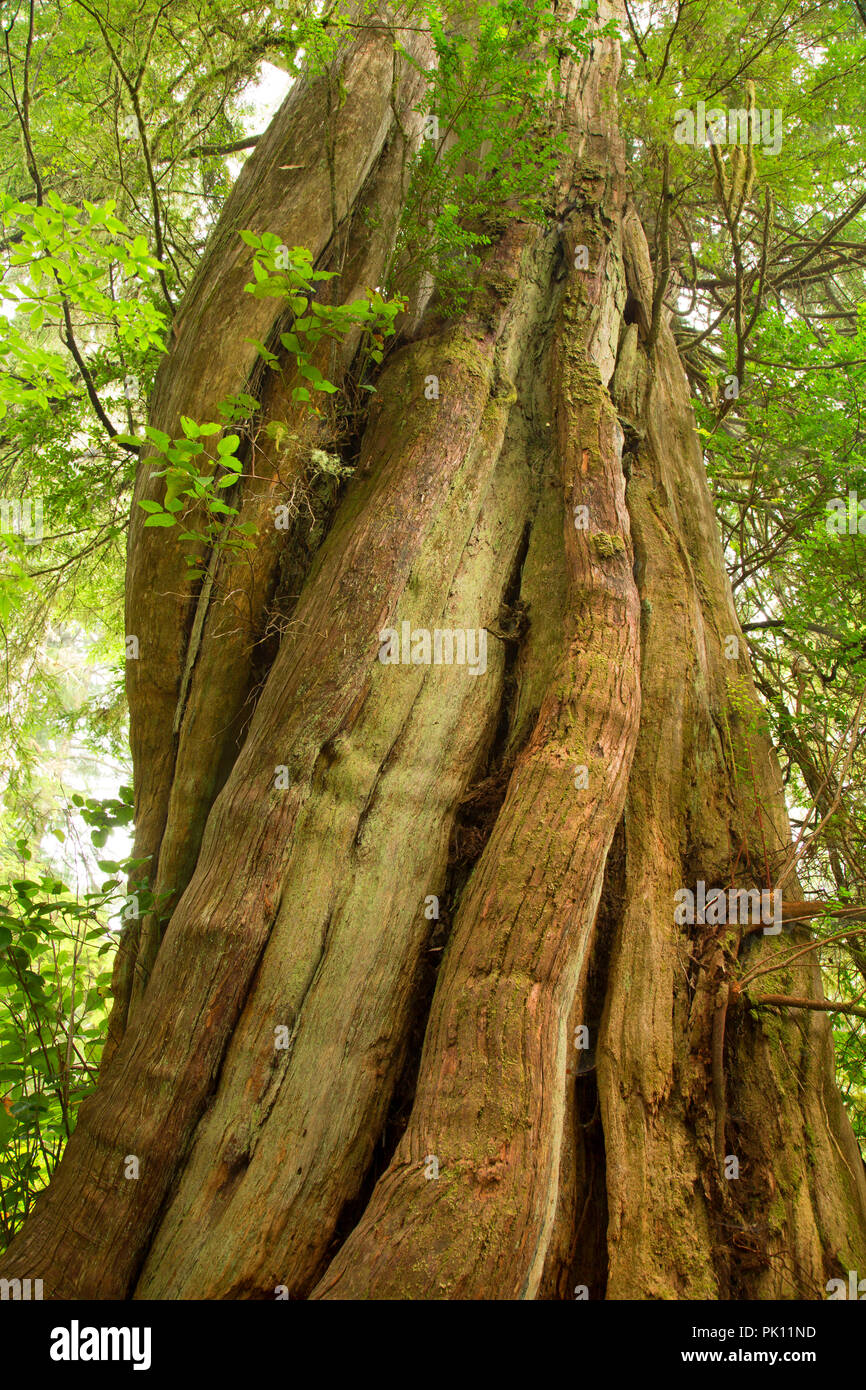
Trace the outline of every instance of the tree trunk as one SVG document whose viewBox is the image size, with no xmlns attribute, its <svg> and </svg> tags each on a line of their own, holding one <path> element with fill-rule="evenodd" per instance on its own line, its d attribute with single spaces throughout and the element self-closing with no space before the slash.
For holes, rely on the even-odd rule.
<svg viewBox="0 0 866 1390">
<path fill-rule="evenodd" d="M 155 393 L 152 423 L 177 434 L 179 413 L 207 421 L 226 392 L 253 389 L 269 418 L 291 421 L 300 441 L 287 473 L 252 455 L 241 510 L 260 527 L 251 559 L 218 557 L 203 588 L 185 579 L 184 544 L 132 517 L 127 622 L 141 649 L 128 668 L 139 853 L 165 906 L 122 941 L 107 1062 L 50 1187 L 0 1265 L 4 1277 L 39 1274 L 49 1297 L 257 1298 L 285 1285 L 294 1298 L 517 1298 L 671 1298 L 821 1298 L 827 1277 L 866 1264 L 866 1186 L 863 1163 L 833 1080 L 831 1030 L 822 1013 L 747 1011 L 735 980 L 743 961 L 791 944 L 706 924 L 676 925 L 673 896 L 682 886 L 771 887 L 790 844 L 781 779 L 766 739 L 730 591 L 683 372 L 666 321 L 650 347 L 654 282 L 644 233 L 628 198 L 616 117 L 617 43 L 597 37 L 584 64 L 566 72 L 564 112 L 570 151 L 557 182 L 561 223 L 499 222 L 465 311 L 449 320 L 419 305 L 413 332 L 387 358 L 359 440 L 354 475 L 313 547 L 270 521 L 308 447 L 329 442 L 292 410 L 280 378 L 260 370 L 246 338 L 276 339 L 275 302 L 242 294 L 249 273 L 237 229 L 272 230 L 337 270 L 342 300 L 377 282 L 391 252 L 409 157 L 421 137 L 420 75 L 372 28 L 339 56 L 343 104 L 329 102 L 329 76 L 296 87 L 245 167 L 187 300 Z M 487 669 L 377 661 L 382 628 L 486 630 Z M 809 954 L 761 979 L 768 992 L 821 997 L 818 968 Z M 352 342 L 330 372 L 350 382 Z M 157 495 L 143 463 L 136 496 Z M 139 1179 L 124 1179 L 125 1156 L 139 1158 Z M 270 634 L 275 611 L 288 621 L 278 643 Z M 404 35 L 424 63 L 424 36 Z"/>
</svg>

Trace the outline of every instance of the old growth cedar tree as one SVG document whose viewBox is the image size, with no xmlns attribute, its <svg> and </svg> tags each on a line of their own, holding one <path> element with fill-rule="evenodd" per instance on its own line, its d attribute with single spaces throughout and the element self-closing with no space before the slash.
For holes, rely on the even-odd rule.
<svg viewBox="0 0 866 1390">
<path fill-rule="evenodd" d="M 150 424 L 176 438 L 181 417 L 210 422 L 227 396 L 247 391 L 261 404 L 235 501 L 255 540 L 244 550 L 213 546 L 192 577 L 177 530 L 147 526 L 139 501 L 164 496 L 149 459 L 140 465 L 129 540 L 126 631 L 138 636 L 140 659 L 127 663 L 137 838 L 160 908 L 125 931 L 115 971 L 115 998 L 103 1071 L 50 1185 L 0 1264 L 4 1277 L 42 1275 L 46 1297 L 196 1299 L 291 1297 L 452 1299 L 569 1298 L 580 1284 L 596 1299 L 817 1299 L 830 1276 L 866 1266 L 866 1175 L 834 1078 L 829 1020 L 821 1011 L 750 1010 L 735 983 L 740 964 L 791 940 L 673 921 L 674 894 L 685 884 L 770 887 L 791 843 L 780 772 L 759 720 L 748 655 L 738 627 L 683 368 L 629 189 L 617 113 L 618 41 L 604 26 L 618 5 L 603 10 L 581 56 L 563 56 L 556 116 L 562 144 L 547 217 L 494 216 L 469 294 L 453 312 L 422 276 L 369 393 L 357 382 L 358 333 L 324 343 L 319 364 L 354 407 L 351 432 L 335 445 L 330 414 L 291 397 L 301 378 L 266 366 L 257 342 L 278 351 L 285 301 L 247 294 L 252 257 L 238 230 L 272 233 L 339 276 L 322 283 L 323 302 L 348 304 L 382 281 L 391 259 L 411 162 L 424 136 L 423 77 L 432 55 L 430 35 L 391 8 L 353 30 L 328 70 L 298 80 L 240 174 L 179 313 L 150 405 Z M 486 668 L 377 661 L 381 630 L 486 630 Z M 307 527 L 276 528 L 275 509 L 293 504 L 308 451 L 337 448 L 353 467 L 312 546 Z M 820 969 L 810 953 L 784 968 L 787 994 L 821 999 Z M 286 426 L 290 447 L 267 448 L 270 422 Z M 123 1180 L 125 1156 L 138 1156 L 139 1179 Z"/>
</svg>

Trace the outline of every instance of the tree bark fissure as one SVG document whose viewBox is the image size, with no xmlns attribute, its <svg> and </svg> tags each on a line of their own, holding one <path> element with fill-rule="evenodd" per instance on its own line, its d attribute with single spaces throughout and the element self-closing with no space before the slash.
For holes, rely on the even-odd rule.
<svg viewBox="0 0 866 1390">
<path fill-rule="evenodd" d="M 252 341 L 257 337 L 275 347 L 284 313 L 277 300 L 255 299 L 242 291 L 250 276 L 249 256 L 236 233 L 243 228 L 276 232 L 286 244 L 306 243 L 320 268 L 335 250 L 328 216 L 321 215 L 321 175 L 313 154 L 321 143 L 325 79 L 294 86 L 253 158 L 244 168 L 217 227 L 207 260 L 185 299 L 169 370 L 158 375 L 150 422 L 170 435 L 178 432 L 181 412 L 199 421 L 215 418 L 219 401 L 241 389 L 264 398 L 260 429 L 275 418 L 298 436 L 287 480 L 273 471 L 244 485 L 240 522 L 252 522 L 265 540 L 250 559 L 223 552 L 210 583 L 213 557 L 201 557 L 209 570 L 204 593 L 197 593 L 186 575 L 185 547 L 145 529 L 137 502 L 156 495 L 147 463 L 140 469 L 133 506 L 127 590 L 127 631 L 136 635 L 150 674 L 142 687 L 137 662 L 128 662 L 127 675 L 136 794 L 136 858 L 152 857 L 148 875 L 158 910 L 125 929 L 115 969 L 113 1009 L 104 1064 L 109 1062 L 146 989 L 166 924 L 195 866 L 206 816 L 237 755 L 250 702 L 252 655 L 261 640 L 275 575 L 284 555 L 272 518 L 276 504 L 291 503 L 299 456 L 314 446 L 329 448 L 329 435 L 289 399 L 290 387 L 262 368 Z M 345 201 L 348 227 L 340 282 L 345 302 L 379 279 L 390 253 L 400 207 L 396 195 L 406 160 L 421 137 L 422 121 L 415 109 L 424 81 L 407 63 L 395 91 L 390 90 L 394 57 L 384 36 L 368 30 L 338 58 L 346 100 L 328 119 L 341 137 L 340 201 Z M 279 170 L 292 149 L 310 149 L 312 164 L 288 179 Z M 429 40 L 413 31 L 406 36 L 406 51 L 418 61 L 429 57 Z M 347 373 L 358 336 L 351 336 L 333 373 L 339 386 Z M 381 212 L 381 225 L 371 232 L 369 211 Z M 220 596 L 216 616 L 209 600 L 214 588 Z M 214 341 L 231 345 L 213 357 Z M 192 710 L 178 731 L 177 719 Z M 158 619 L 152 595 L 160 597 Z"/>
</svg>

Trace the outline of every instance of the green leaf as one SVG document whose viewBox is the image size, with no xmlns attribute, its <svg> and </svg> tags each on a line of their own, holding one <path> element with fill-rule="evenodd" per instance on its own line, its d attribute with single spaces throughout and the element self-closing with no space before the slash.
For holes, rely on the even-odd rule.
<svg viewBox="0 0 866 1390">
<path fill-rule="evenodd" d="M 246 338 L 245 341 L 256 347 L 258 353 L 268 366 L 279 366 L 279 360 L 277 356 L 273 353 L 262 343 L 256 339 Z"/>
<path fill-rule="evenodd" d="M 145 426 L 145 434 L 148 440 L 156 445 L 163 451 L 169 448 L 171 441 L 170 437 L 162 431 L 150 426 Z"/>
</svg>

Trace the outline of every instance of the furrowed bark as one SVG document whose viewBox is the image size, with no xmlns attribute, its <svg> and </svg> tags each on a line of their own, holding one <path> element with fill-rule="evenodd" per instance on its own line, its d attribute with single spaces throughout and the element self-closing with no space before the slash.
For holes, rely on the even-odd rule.
<svg viewBox="0 0 866 1390">
<path fill-rule="evenodd" d="M 284 377 L 270 370 L 258 391 L 262 404 L 250 453 L 250 476 L 239 487 L 239 522 L 255 526 L 256 545 L 239 553 L 223 549 L 214 567 L 213 584 L 199 594 L 196 613 L 204 613 L 200 643 L 187 649 L 188 691 L 181 692 L 175 718 L 177 746 L 166 820 L 152 881 L 159 908 L 143 920 L 135 961 L 129 1009 L 134 1010 L 144 994 L 167 920 L 195 869 L 206 816 L 240 749 L 279 636 L 269 626 L 291 622 L 292 584 L 300 584 L 313 556 L 302 538 L 314 519 L 324 528 L 328 516 L 306 519 L 312 504 L 305 491 L 312 449 L 333 450 L 338 426 L 330 415 L 316 416 L 291 400 L 291 387 L 302 383 L 288 368 Z M 344 257 L 335 261 L 330 251 L 325 264 L 342 266 L 342 273 L 319 294 L 320 301 L 350 302 L 380 280 L 393 244 L 400 201 L 396 196 L 406 158 L 420 137 L 420 117 L 412 113 L 404 136 L 394 132 L 375 172 L 362 194 L 347 234 Z M 317 366 L 335 386 L 345 388 L 360 334 L 353 332 L 342 344 L 322 343 Z M 289 443 L 283 451 L 268 439 L 267 426 L 274 421 L 284 426 Z M 291 530 L 275 529 L 276 509 L 280 506 L 299 515 Z M 379 224 L 372 234 L 368 222 L 375 217 Z"/>
<path fill-rule="evenodd" d="M 584 98 L 582 176 L 566 241 L 572 265 L 577 242 L 589 246 L 591 274 L 572 271 L 561 302 L 551 353 L 552 412 L 565 506 L 564 551 L 567 596 L 558 659 L 528 745 L 517 757 L 502 810 L 461 900 L 432 1005 L 410 1123 L 358 1226 L 335 1258 L 312 1297 L 536 1298 L 556 1217 L 566 1113 L 567 1063 L 572 1053 L 568 1025 L 591 944 L 607 854 L 622 811 L 639 721 L 639 618 L 622 469 L 623 436 L 606 386 L 614 365 L 617 327 L 625 301 L 620 232 L 624 196 L 621 149 L 610 114 L 594 84 Z M 617 78 L 614 49 L 606 44 L 601 90 L 609 97 Z M 439 1163 L 435 1181 L 424 1172 L 430 1155 Z M 588 527 L 577 519 L 580 507 L 587 508 Z"/>
<path fill-rule="evenodd" d="M 277 300 L 256 299 L 242 289 L 250 278 L 250 253 L 237 234 L 243 228 L 273 232 L 288 244 L 308 245 L 316 260 L 338 230 L 332 226 L 330 180 L 325 153 L 326 78 L 296 84 L 237 179 L 201 268 L 186 296 L 174 328 L 172 350 L 156 380 L 150 423 L 172 435 L 177 432 L 181 413 L 200 421 L 218 418 L 217 403 L 245 387 L 258 355 L 250 339 L 267 340 L 281 309 Z M 144 664 L 128 663 L 132 752 L 149 771 L 136 819 L 141 847 L 151 853 L 158 844 L 164 822 L 173 756 L 171 736 L 184 661 L 192 595 L 186 575 L 185 546 L 144 527 L 144 514 L 133 504 L 129 549 L 127 627 L 138 636 Z M 391 52 L 385 35 L 364 31 L 346 53 L 342 76 L 347 98 L 336 119 L 341 160 L 338 169 L 338 214 L 344 219 L 386 139 L 394 118 L 390 104 Z M 150 480 L 151 464 L 142 463 L 134 500 L 157 497 L 162 484 Z M 302 163 L 302 169 L 284 170 L 280 166 Z"/>
<path fill-rule="evenodd" d="M 425 895 L 442 890 L 453 813 L 473 771 L 483 766 L 500 715 L 503 645 L 491 637 L 487 674 L 373 665 L 363 703 L 333 741 L 309 820 L 294 830 L 299 849 L 283 885 L 283 899 L 292 909 L 277 919 L 257 975 L 255 995 L 234 1034 L 217 1095 L 138 1287 L 138 1296 L 212 1296 L 214 1290 L 267 1293 L 279 1284 L 303 1293 L 318 1271 L 343 1205 L 355 1196 L 367 1169 L 400 1063 L 419 959 L 430 930 L 423 913 Z M 398 630 L 405 620 L 424 628 L 494 627 L 527 522 L 531 481 L 522 455 L 504 435 L 514 394 L 509 385 L 522 346 L 518 332 L 532 308 L 511 298 L 529 251 L 527 230 L 515 229 L 491 255 L 476 298 L 486 311 L 477 321 L 414 344 L 395 360 L 380 382 L 377 425 L 365 440 L 361 474 L 389 453 L 413 416 L 419 421 L 412 468 L 398 449 L 375 485 L 345 499 L 353 536 L 360 526 L 383 533 L 353 560 L 353 585 L 375 589 L 382 577 L 382 548 L 390 543 L 406 559 L 406 543 L 389 536 L 390 519 L 415 498 L 435 506 L 387 625 Z M 456 444 L 452 477 L 442 458 L 458 410 L 476 437 Z M 291 1026 L 291 1044 L 283 1056 L 274 1053 L 274 1026 L 284 1021 Z M 340 556 L 346 543 L 342 509 L 325 548 Z M 256 1225 L 263 1235 L 239 1248 L 227 1233 Z M 440 383 L 440 401 L 425 401 L 424 384 L 435 367 Z M 238 1122 L 240 1095 L 253 1110 Z M 364 654 L 368 669 L 376 647 L 368 641 Z M 307 894 L 308 912 L 298 914 L 300 895 Z M 297 977 L 297 999 L 286 988 Z M 323 1065 L 330 1082 L 322 1094 Z"/>
<path fill-rule="evenodd" d="M 294 1022 L 315 981 L 341 889 L 340 877 L 380 774 L 415 696 L 410 688 L 383 690 L 377 633 L 390 624 L 408 588 L 411 615 L 429 565 L 433 614 L 442 609 L 455 574 L 451 546 L 468 542 L 504 427 L 512 390 L 495 375 L 497 341 L 510 314 L 508 257 L 522 261 L 523 237 L 496 260 L 492 287 L 481 286 L 484 316 L 473 328 L 457 325 L 432 344 L 419 343 L 394 359 L 374 405 L 359 471 L 310 574 L 296 611 L 294 639 L 281 646 L 238 760 L 208 820 L 197 870 L 171 921 L 148 990 L 96 1097 L 84 1106 L 64 1162 L 69 1188 L 60 1170 L 45 1201 L 45 1218 L 28 1224 L 28 1241 L 37 1242 L 41 1225 L 50 1239 L 52 1199 L 67 1218 L 84 1194 L 70 1192 L 77 1164 L 86 1168 L 101 1199 L 99 1237 L 116 1261 L 84 1268 L 67 1248 L 70 1267 L 57 1265 L 56 1296 L 71 1285 L 103 1297 L 125 1292 L 149 1241 L 151 1227 L 208 1097 L 274 923 L 279 1013 L 267 999 L 268 961 L 261 965 L 268 1033 L 263 1089 L 274 1060 L 274 1027 Z M 425 411 L 424 380 L 435 367 L 447 413 Z M 116 1184 L 123 1153 L 139 1155 L 142 1175 L 136 1183 Z M 288 764 L 292 784 L 286 793 L 273 789 L 277 763 Z M 495 612 L 508 574 L 506 569 L 487 599 L 487 622 Z M 321 853 L 326 855 L 313 896 L 300 897 Z M 184 998 L 177 1015 L 167 1015 L 161 1001 L 178 993 Z M 320 1056 L 314 1045 L 310 1067 L 318 1097 Z M 136 1236 L 120 1251 L 116 1239 L 133 1221 Z M 367 713 L 363 736 L 354 752 L 351 732 Z M 374 876 L 358 889 L 377 902 Z M 357 993 L 359 980 L 341 983 L 348 1001 Z M 394 851 L 386 837 L 377 848 L 392 863 Z M 374 678 L 378 699 L 369 714 L 365 708 Z M 410 891 L 413 904 L 423 902 L 423 882 Z M 519 510 L 511 526 L 519 539 L 522 529 Z M 88 1205 L 77 1220 L 86 1231 Z"/>
<path fill-rule="evenodd" d="M 779 1022 L 777 1045 L 735 1006 L 728 1008 L 723 1060 L 730 1101 L 713 1078 L 714 1017 L 719 988 L 727 989 L 736 972 L 735 945 L 723 951 L 724 927 L 674 925 L 674 893 L 694 884 L 771 887 L 790 840 L 779 769 L 769 752 L 723 563 L 683 373 L 667 326 L 649 363 L 634 329 L 615 376 L 615 396 L 636 441 L 627 496 L 635 543 L 642 608 L 642 719 L 625 811 L 626 865 L 625 906 L 615 940 L 598 1059 L 610 1212 L 608 1298 L 821 1297 L 824 1283 L 821 1250 L 864 1260 L 863 1168 L 847 1121 L 836 1104 L 816 1129 L 811 1113 L 829 1081 L 827 1022 L 817 1023 L 808 1042 L 795 1021 Z M 630 295 L 640 324 L 649 317 L 652 281 L 644 234 L 633 216 L 626 227 Z M 810 1183 L 815 1145 L 834 1183 Z M 793 971 L 821 989 L 813 961 Z M 740 1163 L 739 1178 L 721 1176 L 727 1154 Z M 803 1067 L 812 1071 L 810 1088 L 796 1084 Z M 813 1056 L 821 1054 L 825 1081 L 819 1084 Z M 828 1165 L 825 1143 L 837 1146 L 836 1165 Z M 774 1123 L 780 1128 L 770 1144 L 763 1136 Z M 739 637 L 738 657 L 725 643 Z"/>
<path fill-rule="evenodd" d="M 233 763 L 252 710 L 254 660 L 267 628 L 267 610 L 285 555 L 285 536 L 274 530 L 274 508 L 292 500 L 300 458 L 310 447 L 331 447 L 327 431 L 293 405 L 281 380 L 257 368 L 254 339 L 271 344 L 284 311 L 281 301 L 246 295 L 251 256 L 238 231 L 275 232 L 286 245 L 307 245 L 318 265 L 343 272 L 336 295 L 346 303 L 377 283 L 390 253 L 401 203 L 406 162 L 420 139 L 422 123 L 416 107 L 423 88 L 422 75 L 395 57 L 386 36 L 371 28 L 335 60 L 345 99 L 327 123 L 327 77 L 295 85 L 241 173 L 175 324 L 172 350 L 157 378 L 149 423 L 173 436 L 179 433 L 181 413 L 199 421 L 218 419 L 218 402 L 243 389 L 261 397 L 264 410 L 256 422 L 262 431 L 275 418 L 297 436 L 292 457 L 276 462 L 254 447 L 250 466 L 259 476 L 242 485 L 241 522 L 252 521 L 265 540 L 251 557 L 219 556 L 212 587 L 190 583 L 186 556 L 197 548 L 160 529 L 146 528 L 139 500 L 158 498 L 162 483 L 151 479 L 152 463 L 144 460 L 137 479 L 129 538 L 126 627 L 139 639 L 139 659 L 126 664 L 136 798 L 136 857 L 151 859 L 146 874 L 159 910 L 127 926 L 118 952 L 113 983 L 114 1002 L 102 1067 L 109 1063 L 149 980 L 165 925 L 194 868 L 207 814 Z M 357 335 L 323 369 L 341 387 Z M 415 60 L 429 58 L 429 40 L 414 31 L 401 35 Z M 323 142 L 332 134 L 337 152 L 333 190 Z M 192 647 L 197 615 L 203 626 L 198 649 Z M 340 221 L 333 226 L 332 191 Z"/>
<path fill-rule="evenodd" d="M 600 561 L 589 536 L 566 536 L 572 590 L 563 659 L 527 749 L 518 757 L 495 829 L 460 904 L 431 1012 L 412 1120 L 387 1174 L 380 1181 L 360 1224 L 339 1253 L 314 1297 L 535 1297 L 554 1216 L 569 1040 L 565 1029 L 597 908 L 606 854 L 622 808 L 638 714 L 636 650 L 638 617 L 624 514 L 604 504 L 617 496 L 615 473 L 622 479 L 614 418 L 600 386 L 578 416 L 577 446 L 567 436 L 574 417 L 558 411 L 559 439 L 565 462 L 564 488 L 588 500 L 593 514 L 620 543 L 612 558 Z M 589 767 L 589 788 L 576 796 L 575 767 Z M 439 1159 L 438 1180 L 425 1179 L 426 1155 Z"/>
</svg>

